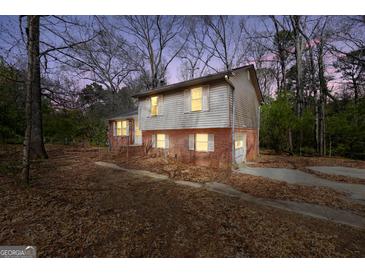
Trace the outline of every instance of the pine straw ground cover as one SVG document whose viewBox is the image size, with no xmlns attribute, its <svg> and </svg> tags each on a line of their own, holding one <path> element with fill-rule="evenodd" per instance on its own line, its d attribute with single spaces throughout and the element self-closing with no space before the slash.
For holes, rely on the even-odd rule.
<svg viewBox="0 0 365 274">
<path fill-rule="evenodd" d="M 285 154 L 279 155 L 275 154 L 271 154 L 271 152 L 263 150 L 259 152 L 261 154 L 255 162 L 248 164 L 252 167 L 268 167 L 291 168 L 304 168 L 310 166 L 340 166 L 356 168 L 361 168 L 365 169 L 365 161 L 357 160 L 353 160 L 345 158 L 331 157 L 318 157 L 296 156 L 290 156 Z"/>
<path fill-rule="evenodd" d="M 34 180 L 29 188 L 16 183 L 17 176 L 1 173 L 0 182 L 0 245 L 36 245 L 39 257 L 244 257 L 365 257 L 365 235 L 364 231 L 279 210 L 255 205 L 236 199 L 203 190 L 174 185 L 169 181 L 160 181 L 142 177 L 136 177 L 125 172 L 95 166 L 94 162 L 103 158 L 103 153 L 94 149 L 66 148 L 57 148 L 49 152 L 50 159 L 35 164 L 32 173 Z"/>
<path fill-rule="evenodd" d="M 301 170 L 305 172 L 310 173 L 318 177 L 325 179 L 339 182 L 343 183 L 356 184 L 364 184 L 365 186 L 365 179 L 356 178 L 338 175 L 329 174 L 320 172 L 307 168 L 299 168 L 299 170 Z"/>
<path fill-rule="evenodd" d="M 354 213 L 365 216 L 365 206 L 360 204 L 354 203 L 349 201 L 344 193 L 323 187 L 317 187 L 296 185 L 292 185 L 285 182 L 274 182 L 265 178 L 230 171 L 191 165 L 178 162 L 173 159 L 160 157 L 152 158 L 148 156 L 140 157 L 134 157 L 127 160 L 124 154 L 117 154 L 109 153 L 104 155 L 104 160 L 129 168 L 146 170 L 167 175 L 171 178 L 179 180 L 184 180 L 202 183 L 216 181 L 228 184 L 241 191 L 257 197 L 272 199 L 286 200 L 310 203 L 327 206 L 338 209 L 350 210 Z"/>
</svg>

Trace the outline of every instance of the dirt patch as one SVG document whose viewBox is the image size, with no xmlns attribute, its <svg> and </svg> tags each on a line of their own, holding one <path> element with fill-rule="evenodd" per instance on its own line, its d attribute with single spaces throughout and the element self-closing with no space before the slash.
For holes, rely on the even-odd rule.
<svg viewBox="0 0 365 274">
<path fill-rule="evenodd" d="M 336 224 L 253 204 L 200 189 L 180 186 L 164 181 L 151 180 L 146 177 L 135 177 L 125 172 L 96 166 L 93 162 L 103 160 L 105 150 L 76 148 L 65 147 L 60 150 L 49 150 L 50 159 L 33 164 L 32 174 L 33 179 L 31 188 L 16 184 L 13 177 L 5 175 L 0 179 L 0 224 L 0 245 L 36 245 L 40 257 L 365 257 L 365 237 L 364 231 Z"/>
</svg>

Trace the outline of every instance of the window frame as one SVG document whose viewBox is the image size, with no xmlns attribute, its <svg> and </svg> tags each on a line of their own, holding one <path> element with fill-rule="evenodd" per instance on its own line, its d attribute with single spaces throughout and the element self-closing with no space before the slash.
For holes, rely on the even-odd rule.
<svg viewBox="0 0 365 274">
<path fill-rule="evenodd" d="M 195 151 L 200 152 L 209 152 L 209 134 L 207 133 L 196 133 L 194 137 L 195 141 Z M 203 141 L 198 141 L 198 135 L 202 136 L 206 136 L 206 141 L 205 140 Z M 203 144 L 201 143 L 205 144 L 206 143 L 206 149 L 204 146 L 204 149 L 200 149 L 200 147 L 198 150 L 198 143 Z"/>
<path fill-rule="evenodd" d="M 128 124 L 128 120 L 117 120 L 116 122 L 115 120 L 115 125 L 116 129 L 115 134 L 116 132 L 115 136 L 119 137 L 128 136 L 127 133 Z"/>
<path fill-rule="evenodd" d="M 157 133 L 156 136 L 156 148 L 165 149 L 166 147 L 166 134 L 161 133 Z M 163 136 L 163 140 L 160 139 L 159 141 L 159 136 Z M 163 144 L 163 146 L 161 146 L 160 147 L 159 142 L 162 142 Z"/>
<path fill-rule="evenodd" d="M 122 136 L 122 120 L 117 120 L 116 123 L 116 136 Z"/>
<path fill-rule="evenodd" d="M 190 89 L 190 111 L 193 112 L 199 112 L 203 111 L 203 88 L 202 86 L 198 86 Z M 200 101 L 200 109 L 197 109 L 193 110 L 193 101 L 195 101 L 198 100 Z M 200 98 L 193 98 L 193 91 L 196 90 L 200 90 Z"/>
<path fill-rule="evenodd" d="M 151 96 L 150 99 L 150 113 L 151 117 L 158 116 L 159 114 L 159 96 L 157 95 L 155 96 Z M 156 101 L 154 106 L 153 98 L 156 98 Z M 155 109 L 155 114 L 154 112 Z"/>
</svg>

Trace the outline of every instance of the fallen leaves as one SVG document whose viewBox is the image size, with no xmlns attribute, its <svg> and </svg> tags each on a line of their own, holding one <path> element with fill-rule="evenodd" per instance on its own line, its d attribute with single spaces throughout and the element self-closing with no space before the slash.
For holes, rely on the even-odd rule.
<svg viewBox="0 0 365 274">
<path fill-rule="evenodd" d="M 32 173 L 35 178 L 31 187 L 27 188 L 16 184 L 13 179 L 7 176 L 1 177 L 0 188 L 0 224 L 0 245 L 13 244 L 29 244 L 37 246 L 39 257 L 349 257 L 365 256 L 365 240 L 364 231 L 270 208 L 259 206 L 199 189 L 190 188 L 148 178 L 133 176 L 128 173 L 96 166 L 94 162 L 108 156 L 107 152 L 98 149 L 67 147 L 51 148 L 49 150 L 50 159 L 34 166 Z M 180 178 L 193 179 L 204 181 L 216 176 L 226 177 L 217 171 L 194 167 L 192 172 L 187 166 L 167 162 L 163 159 L 155 158 L 157 165 L 154 161 L 148 162 L 151 167 Z M 263 195 L 266 184 L 261 188 L 257 185 L 255 191 Z M 291 190 L 283 190 L 282 195 L 290 196 Z"/>
</svg>

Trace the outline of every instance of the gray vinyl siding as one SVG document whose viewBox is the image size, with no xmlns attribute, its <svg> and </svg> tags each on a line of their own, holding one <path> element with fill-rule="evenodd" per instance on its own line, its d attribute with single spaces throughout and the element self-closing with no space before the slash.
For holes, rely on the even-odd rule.
<svg viewBox="0 0 365 274">
<path fill-rule="evenodd" d="M 228 85 L 225 81 L 214 85 L 209 85 L 209 111 L 191 112 L 184 113 L 184 90 L 177 91 L 172 93 L 167 93 L 163 94 L 163 115 L 159 115 L 154 117 L 148 117 L 147 111 L 143 109 L 145 104 L 145 99 L 139 99 L 140 124 L 142 130 L 180 129 L 189 128 L 219 128 L 230 127 L 229 116 L 229 92 Z"/>
<path fill-rule="evenodd" d="M 249 70 L 238 70 L 235 75 L 230 78 L 231 81 L 235 87 L 234 93 L 235 111 L 235 127 L 246 128 L 258 128 L 258 117 L 259 101 L 258 101 L 254 86 L 249 78 Z M 232 98 L 229 99 L 232 101 Z"/>
</svg>

